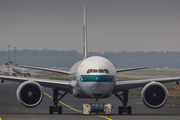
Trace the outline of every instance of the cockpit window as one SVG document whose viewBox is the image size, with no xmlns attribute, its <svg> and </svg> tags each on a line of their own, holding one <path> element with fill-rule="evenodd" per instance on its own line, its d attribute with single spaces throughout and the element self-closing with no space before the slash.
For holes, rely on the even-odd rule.
<svg viewBox="0 0 180 120">
<path fill-rule="evenodd" d="M 92 71 L 92 69 L 90 69 L 86 72 L 89 73 L 93 72 Z"/>
<path fill-rule="evenodd" d="M 103 69 L 99 69 L 99 73 L 104 73 L 104 70 Z"/>
<path fill-rule="evenodd" d="M 95 69 L 94 68 L 93 73 L 98 73 L 98 71 L 99 70 Z"/>
<path fill-rule="evenodd" d="M 88 69 L 87 73 L 89 74 L 90 73 L 105 73 L 109 74 L 109 70 L 107 69 Z"/>
<path fill-rule="evenodd" d="M 104 69 L 104 71 L 108 74 L 109 74 L 109 70 L 108 69 Z"/>
</svg>

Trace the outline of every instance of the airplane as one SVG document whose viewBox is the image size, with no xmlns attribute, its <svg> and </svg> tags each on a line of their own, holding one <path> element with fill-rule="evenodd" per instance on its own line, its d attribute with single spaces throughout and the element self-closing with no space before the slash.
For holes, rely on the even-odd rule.
<svg viewBox="0 0 180 120">
<path fill-rule="evenodd" d="M 21 75 L 24 75 L 24 77 L 28 76 L 32 76 L 31 75 L 26 68 L 16 67 L 18 66 L 12 68 L 12 69 L 16 74 L 12 74 L 15 76 L 17 76 L 17 74 Z"/>
<path fill-rule="evenodd" d="M 11 74 L 14 76 L 17 76 L 17 74 L 22 75 L 25 77 L 27 76 L 31 76 L 31 75 L 28 71 L 28 69 L 19 67 L 18 68 L 18 64 L 16 64 L 11 61 L 9 62 L 9 66 L 12 70 L 10 73 Z M 5 63 L 4 66 L 7 66 L 8 64 L 8 63 Z M 7 70 L 6 72 L 8 72 Z M 13 64 L 13 65 L 12 66 L 12 64 Z"/>
<path fill-rule="evenodd" d="M 28 71 L 28 69 L 24 68 L 18 67 L 18 64 L 15 63 L 15 50 L 14 53 L 14 57 L 12 70 L 16 73 L 12 74 L 15 76 L 17 76 L 17 74 L 22 75 L 24 75 L 24 77 L 28 76 L 32 76 L 31 75 Z M 16 46 L 15 49 L 16 51 Z"/>
<path fill-rule="evenodd" d="M 141 67 L 122 69 L 116 69 L 112 63 L 107 59 L 100 56 L 96 56 L 88 57 L 87 44 L 87 26 L 85 16 L 85 4 L 84 6 L 84 11 L 83 34 L 83 44 L 84 42 L 83 51 L 83 59 L 73 65 L 69 71 L 59 70 L 39 67 L 25 66 L 19 66 L 21 67 L 34 69 L 47 71 L 59 73 L 67 75 L 69 80 L 58 80 L 23 77 L 10 76 L 0 75 L 0 79 L 2 79 L 2 81 L 6 80 L 18 82 L 21 82 L 21 84 L 18 88 L 16 94 L 18 101 L 23 105 L 30 108 L 39 105 L 43 99 L 43 91 L 42 86 L 54 89 L 53 90 L 53 106 L 49 106 L 49 114 L 53 114 L 54 112 L 58 112 L 58 114 L 62 114 L 62 106 L 58 106 L 58 101 L 62 99 L 65 95 L 69 93 L 78 98 L 92 98 L 97 101 L 100 99 L 107 98 L 114 94 L 122 102 L 122 106 L 118 106 L 118 114 L 126 113 L 130 115 L 132 112 L 131 106 L 128 106 L 128 93 L 129 89 L 138 88 L 143 87 L 141 94 L 142 101 L 148 108 L 156 109 L 160 108 L 165 105 L 168 97 L 168 91 L 162 83 L 174 82 L 179 83 L 180 77 L 159 78 L 151 79 L 139 80 L 117 81 L 117 72 L 121 72 L 144 69 L 148 67 Z M 63 91 L 64 93 L 60 95 L 59 91 Z M 123 94 L 119 94 L 120 91 Z"/>
</svg>

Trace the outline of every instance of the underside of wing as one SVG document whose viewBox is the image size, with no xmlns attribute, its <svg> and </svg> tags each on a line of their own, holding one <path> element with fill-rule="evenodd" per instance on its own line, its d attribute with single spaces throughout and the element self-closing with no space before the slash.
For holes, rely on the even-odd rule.
<svg viewBox="0 0 180 120">
<path fill-rule="evenodd" d="M 118 81 L 116 82 L 116 86 L 114 87 L 114 91 L 115 93 L 120 91 L 127 90 L 135 88 L 143 87 L 147 84 L 151 82 L 155 82 L 164 83 L 173 82 L 180 81 L 180 77 L 170 77 L 168 78 L 158 78 L 152 79 L 138 80 L 134 80 L 122 81 Z"/>
<path fill-rule="evenodd" d="M 64 91 L 69 92 L 72 90 L 72 85 L 70 81 L 62 80 L 56 80 L 48 79 L 32 78 L 22 77 L 10 76 L 0 75 L 0 79 L 4 81 L 5 80 L 18 82 L 33 81 L 37 82 L 38 83 L 42 86 L 46 87 L 60 90 Z"/>
<path fill-rule="evenodd" d="M 68 71 L 60 70 L 47 68 L 37 67 L 30 66 L 26 66 L 20 65 L 20 67 L 32 69 L 41 70 L 46 71 L 59 73 L 68 75 L 72 74 Z"/>
</svg>

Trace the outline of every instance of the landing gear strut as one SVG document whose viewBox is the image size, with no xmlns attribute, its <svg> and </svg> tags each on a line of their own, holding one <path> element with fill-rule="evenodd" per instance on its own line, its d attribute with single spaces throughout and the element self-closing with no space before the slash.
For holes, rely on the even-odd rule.
<svg viewBox="0 0 180 120">
<path fill-rule="evenodd" d="M 121 101 L 123 105 L 124 106 L 119 106 L 118 109 L 118 114 L 120 114 L 127 113 L 128 115 L 132 114 L 132 111 L 130 106 L 127 106 L 128 100 L 128 92 L 130 91 L 126 90 L 124 91 L 123 92 L 123 93 L 119 95 L 116 93 L 113 94 L 116 95 Z"/>
<path fill-rule="evenodd" d="M 58 114 L 62 114 L 62 106 L 58 106 L 58 101 L 62 99 L 67 93 L 66 91 L 64 94 L 60 94 L 57 89 L 53 89 L 53 106 L 50 106 L 49 109 L 49 114 L 53 114 L 53 112 L 58 112 Z M 60 98 L 58 98 L 58 95 L 60 95 Z"/>
<path fill-rule="evenodd" d="M 95 94 L 93 95 L 96 100 L 97 103 L 100 97 L 101 99 L 101 94 Z"/>
</svg>

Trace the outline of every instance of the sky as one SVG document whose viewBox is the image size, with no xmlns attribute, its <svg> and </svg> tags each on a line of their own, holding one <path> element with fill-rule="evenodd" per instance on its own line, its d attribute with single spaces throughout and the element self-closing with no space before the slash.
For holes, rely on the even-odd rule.
<svg viewBox="0 0 180 120">
<path fill-rule="evenodd" d="M 75 50 L 81 53 L 83 52 L 83 5 L 86 4 L 87 35 L 88 45 L 88 52 L 98 52 L 102 53 L 107 52 L 119 52 L 126 51 L 130 52 L 135 51 L 142 51 L 146 52 L 153 51 L 176 51 L 180 52 L 180 0 L 0 0 L 0 51 L 8 50 L 7 44 L 11 45 L 11 51 L 15 46 L 19 50 L 25 49 L 38 50 L 42 50 L 44 49 L 64 51 L 71 50 Z"/>
</svg>

